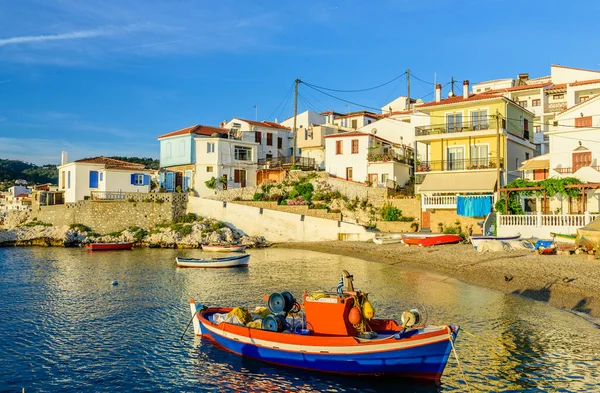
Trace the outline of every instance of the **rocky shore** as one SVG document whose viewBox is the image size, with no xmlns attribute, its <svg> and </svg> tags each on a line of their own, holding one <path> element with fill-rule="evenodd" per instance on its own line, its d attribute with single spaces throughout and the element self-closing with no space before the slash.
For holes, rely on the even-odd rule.
<svg viewBox="0 0 600 393">
<path fill-rule="evenodd" d="M 404 269 L 415 269 L 432 272 L 455 278 L 467 283 L 533 299 L 547 302 L 551 305 L 597 319 L 600 318 L 600 260 L 588 255 L 540 255 L 527 251 L 510 251 L 490 253 L 478 253 L 471 245 L 461 244 L 423 248 L 419 247 L 408 247 L 402 244 L 377 245 L 371 242 L 338 242 L 289 243 L 272 245 L 275 247 L 301 249 L 340 255 L 397 266 Z"/>
</svg>

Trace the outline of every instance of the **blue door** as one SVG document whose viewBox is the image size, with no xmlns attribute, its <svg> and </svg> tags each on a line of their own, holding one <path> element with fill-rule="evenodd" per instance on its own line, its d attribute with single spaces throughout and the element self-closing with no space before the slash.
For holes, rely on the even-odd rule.
<svg viewBox="0 0 600 393">
<path fill-rule="evenodd" d="M 89 188 L 98 188 L 98 172 L 96 171 L 90 171 L 89 178 Z"/>
</svg>

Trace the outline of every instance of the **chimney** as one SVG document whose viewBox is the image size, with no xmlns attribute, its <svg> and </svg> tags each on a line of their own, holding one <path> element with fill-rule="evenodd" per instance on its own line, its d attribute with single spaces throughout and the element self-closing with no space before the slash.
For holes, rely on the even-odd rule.
<svg viewBox="0 0 600 393">
<path fill-rule="evenodd" d="M 468 80 L 464 80 L 463 83 L 463 98 L 466 99 L 469 97 L 469 82 Z"/>
<path fill-rule="evenodd" d="M 441 84 L 436 84 L 435 95 L 435 102 L 440 102 L 441 100 L 442 91 L 442 87 Z"/>
<path fill-rule="evenodd" d="M 68 153 L 66 151 L 62 151 L 61 154 L 61 165 L 64 165 L 68 163 Z"/>
</svg>

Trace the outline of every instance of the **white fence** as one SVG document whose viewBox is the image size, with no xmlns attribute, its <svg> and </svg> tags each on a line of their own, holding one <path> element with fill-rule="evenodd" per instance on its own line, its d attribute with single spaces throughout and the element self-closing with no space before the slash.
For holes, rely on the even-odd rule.
<svg viewBox="0 0 600 393">
<path fill-rule="evenodd" d="M 497 215 L 498 230 L 497 231 L 498 236 L 506 236 L 518 233 L 523 237 L 528 237 L 549 238 L 551 232 L 569 234 L 576 234 L 578 228 L 584 227 L 600 216 L 599 214 L 591 214 L 587 212 L 583 214 L 544 215 L 540 213 L 533 215 Z"/>
<path fill-rule="evenodd" d="M 457 196 L 455 195 L 434 196 L 422 195 L 421 199 L 422 201 L 422 210 L 431 209 L 457 209 Z M 494 205 L 496 200 L 495 195 L 491 195 L 492 197 L 492 206 Z"/>
</svg>

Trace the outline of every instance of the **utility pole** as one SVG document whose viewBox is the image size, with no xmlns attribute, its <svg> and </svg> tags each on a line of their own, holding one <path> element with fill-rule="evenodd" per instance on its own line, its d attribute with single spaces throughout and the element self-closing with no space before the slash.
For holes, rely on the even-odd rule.
<svg viewBox="0 0 600 393">
<path fill-rule="evenodd" d="M 296 132 L 297 118 L 297 108 L 298 92 L 298 88 L 300 80 L 297 78 L 295 81 L 294 107 L 294 111 L 293 134 L 293 140 L 292 163 L 292 169 L 295 169 L 296 165 L 296 151 L 297 137 Z"/>
<path fill-rule="evenodd" d="M 407 97 L 406 110 L 410 110 L 410 98 L 411 94 L 410 87 L 410 69 L 408 69 L 406 70 L 407 78 Z"/>
<path fill-rule="evenodd" d="M 497 189 L 497 201 L 499 201 L 501 196 L 500 193 L 500 187 L 501 183 L 500 178 L 500 161 L 501 163 L 500 156 L 500 115 L 498 110 L 496 110 L 496 134 L 497 154 L 496 161 Z M 508 215 L 508 212 L 504 213 Z"/>
<path fill-rule="evenodd" d="M 454 77 L 451 77 L 451 91 L 453 97 L 454 95 L 454 83 L 455 85 Z"/>
</svg>

